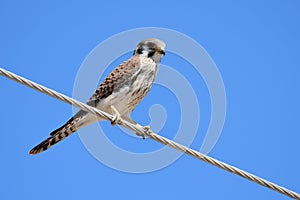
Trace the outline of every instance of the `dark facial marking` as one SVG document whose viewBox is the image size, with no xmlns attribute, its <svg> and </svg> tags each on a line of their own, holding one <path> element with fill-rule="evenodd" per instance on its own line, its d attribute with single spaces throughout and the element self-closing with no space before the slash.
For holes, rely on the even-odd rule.
<svg viewBox="0 0 300 200">
<path fill-rule="evenodd" d="M 148 57 L 152 57 L 155 53 L 155 51 L 149 51 L 148 56 Z"/>
<path fill-rule="evenodd" d="M 136 51 L 137 54 L 142 54 L 143 52 L 142 48 L 138 48 Z"/>
</svg>

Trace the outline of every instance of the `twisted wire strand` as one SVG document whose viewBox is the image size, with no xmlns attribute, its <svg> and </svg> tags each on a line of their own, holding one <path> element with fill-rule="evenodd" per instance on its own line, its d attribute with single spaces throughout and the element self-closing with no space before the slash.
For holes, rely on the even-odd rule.
<svg viewBox="0 0 300 200">
<path fill-rule="evenodd" d="M 158 135 L 150 130 L 144 130 L 140 124 L 135 125 L 121 119 L 119 125 L 146 136 L 164 145 L 166 145 L 177 150 L 210 164 L 227 171 L 242 177 L 256 183 L 283 194 L 289 197 L 300 200 L 300 195 L 288 189 L 266 180 L 240 169 L 208 156 L 189 148 L 177 143 L 162 136 Z M 67 96 L 50 89 L 17 75 L 2 68 L 0 68 L 0 75 L 8 78 L 22 84 L 48 95 L 62 101 L 75 106 L 81 109 L 91 113 L 97 116 L 112 121 L 113 116 L 109 114 L 88 105 L 80 102 Z"/>
</svg>

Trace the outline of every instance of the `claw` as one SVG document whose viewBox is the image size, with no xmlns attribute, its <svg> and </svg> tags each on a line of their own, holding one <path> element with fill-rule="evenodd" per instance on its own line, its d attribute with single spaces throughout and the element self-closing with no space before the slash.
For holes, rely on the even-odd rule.
<svg viewBox="0 0 300 200">
<path fill-rule="evenodd" d="M 120 123 L 121 122 L 120 118 L 121 119 L 119 115 L 115 115 L 111 121 L 111 125 L 113 126 Z"/>
<path fill-rule="evenodd" d="M 141 126 L 141 128 L 145 130 L 145 132 L 149 133 L 150 131 L 150 126 Z M 136 132 L 136 135 L 141 136 L 143 140 L 144 140 L 147 135 L 148 134 L 143 133 L 145 134 L 143 134 Z"/>
</svg>

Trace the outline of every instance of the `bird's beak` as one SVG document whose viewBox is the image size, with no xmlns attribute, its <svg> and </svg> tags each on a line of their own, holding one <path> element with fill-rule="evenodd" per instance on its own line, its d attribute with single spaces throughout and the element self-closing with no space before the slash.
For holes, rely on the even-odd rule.
<svg viewBox="0 0 300 200">
<path fill-rule="evenodd" d="M 166 52 L 165 51 L 164 49 L 160 49 L 159 52 L 161 54 L 164 56 Z"/>
</svg>

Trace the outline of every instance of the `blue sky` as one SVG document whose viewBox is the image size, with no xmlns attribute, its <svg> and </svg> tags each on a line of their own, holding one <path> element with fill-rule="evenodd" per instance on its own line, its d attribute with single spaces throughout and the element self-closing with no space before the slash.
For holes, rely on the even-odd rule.
<svg viewBox="0 0 300 200">
<path fill-rule="evenodd" d="M 300 3 L 296 1 L 251 1 L 246 2 L 232 1 L 189 2 L 177 3 L 168 1 L 160 2 L 151 1 L 121 2 L 108 1 L 104 2 L 92 1 L 77 2 L 69 1 L 49 1 L 43 3 L 39 1 L 1 1 L 0 2 L 0 66 L 67 95 L 72 96 L 75 79 L 80 66 L 89 53 L 101 42 L 113 35 L 130 29 L 142 27 L 163 27 L 179 31 L 192 38 L 204 47 L 217 65 L 224 82 L 227 98 L 227 109 L 225 125 L 220 139 L 209 155 L 300 193 L 299 121 L 300 83 L 299 74 L 300 30 L 299 26 L 300 14 Z M 26 153 L 72 115 L 72 107 L 5 78 L 1 77 L 1 131 L 0 152 L 2 159 L 0 175 L 0 199 L 84 199 L 121 199 L 183 199 L 288 199 L 287 197 L 237 176 L 185 155 L 169 166 L 156 172 L 138 174 L 126 173 L 111 169 L 94 158 L 85 148 L 76 133 L 45 153 L 33 157 Z M 175 97 L 166 91 L 164 97 L 160 92 L 160 88 L 155 86 L 133 115 L 135 120 L 143 124 L 149 123 L 148 110 L 152 104 L 161 103 L 169 114 L 161 134 L 171 139 L 179 121 Z M 173 60 L 172 54 L 167 54 L 162 62 L 181 72 L 185 71 L 185 77 L 191 77 L 191 84 L 200 84 L 197 95 L 201 103 L 201 114 L 200 127 L 191 148 L 200 149 L 210 118 L 210 102 L 203 80 L 194 78 L 192 70 L 182 70 L 179 65 L 189 64 Z M 123 148 L 142 152 L 162 147 L 158 144 L 149 140 L 143 141 L 127 137 L 116 127 L 111 127 L 104 121 L 103 125 L 106 130 L 109 138 Z M 121 56 L 115 63 L 128 58 L 130 54 Z M 107 72 L 114 67 L 110 65 Z"/>
</svg>

